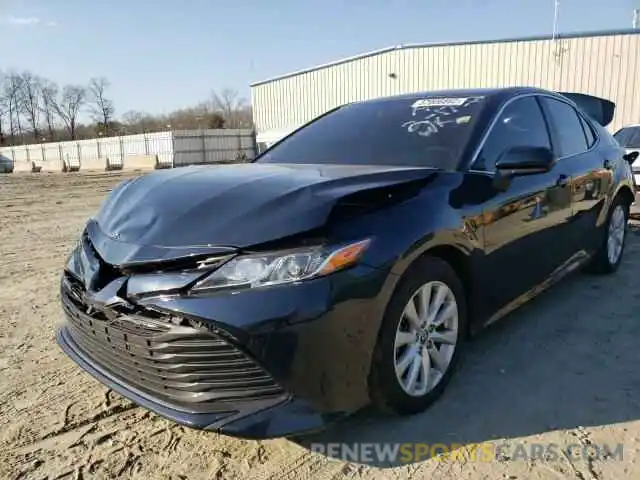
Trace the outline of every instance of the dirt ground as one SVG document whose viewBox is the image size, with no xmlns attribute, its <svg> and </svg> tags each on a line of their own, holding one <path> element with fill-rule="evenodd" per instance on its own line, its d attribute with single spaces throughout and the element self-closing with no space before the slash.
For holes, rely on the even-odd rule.
<svg viewBox="0 0 640 480">
<path fill-rule="evenodd" d="M 288 440 L 246 441 L 180 427 L 153 415 L 111 392 L 73 364 L 61 351 L 54 340 L 55 327 L 62 319 L 57 290 L 62 265 L 85 220 L 97 209 L 104 195 L 125 176 L 121 174 L 82 175 L 45 174 L 0 176 L 0 479 L 125 478 L 154 479 L 374 479 L 435 478 L 470 479 L 640 479 L 640 294 L 636 290 L 636 274 L 640 269 L 640 230 L 634 228 L 630 235 L 624 264 L 617 275 L 601 278 L 582 274 L 568 280 L 475 339 L 469 346 L 464 362 L 443 398 L 421 416 L 399 419 L 363 412 L 308 441 L 297 443 Z M 329 459 L 304 447 L 311 441 L 457 443 L 466 444 L 493 441 L 590 445 L 624 443 L 624 460 L 568 458 L 496 461 L 489 463 L 439 461 L 437 457 L 409 465 L 361 465 Z"/>
</svg>

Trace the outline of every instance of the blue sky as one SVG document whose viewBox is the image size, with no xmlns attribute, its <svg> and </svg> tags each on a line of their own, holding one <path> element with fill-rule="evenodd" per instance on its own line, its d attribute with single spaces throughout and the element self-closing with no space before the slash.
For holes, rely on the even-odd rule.
<svg viewBox="0 0 640 480">
<path fill-rule="evenodd" d="M 116 104 L 117 115 L 131 109 L 159 113 L 194 104 L 208 97 L 211 91 L 230 87 L 249 99 L 251 82 L 367 51 L 402 43 L 478 40 L 552 33 L 554 0 L 254 0 L 227 1 L 217 0 L 148 1 L 138 0 L 0 0 L 0 25 L 3 41 L 0 68 L 32 71 L 60 83 L 86 83 L 91 76 L 106 76 L 112 83 L 110 93 Z M 560 0 L 559 31 L 564 32 L 630 28 L 633 8 L 640 8 L 640 0 Z"/>
</svg>

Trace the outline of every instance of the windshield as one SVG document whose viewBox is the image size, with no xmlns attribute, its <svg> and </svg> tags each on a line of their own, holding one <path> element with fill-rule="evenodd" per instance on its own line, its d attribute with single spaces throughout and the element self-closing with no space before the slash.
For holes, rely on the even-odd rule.
<svg viewBox="0 0 640 480">
<path fill-rule="evenodd" d="M 615 134 L 614 137 L 623 148 L 640 148 L 640 127 L 628 127 L 622 129 Z"/>
<path fill-rule="evenodd" d="M 451 170 L 456 168 L 484 103 L 484 97 L 425 97 L 388 99 L 347 105 L 317 119 L 282 141 L 256 160 L 260 163 L 335 164 L 413 166 L 430 167 Z"/>
</svg>

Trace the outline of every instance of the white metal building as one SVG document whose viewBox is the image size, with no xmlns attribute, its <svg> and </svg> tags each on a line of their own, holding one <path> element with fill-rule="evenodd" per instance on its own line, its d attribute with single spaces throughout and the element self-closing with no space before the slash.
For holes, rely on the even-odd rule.
<svg viewBox="0 0 640 480">
<path fill-rule="evenodd" d="M 332 108 L 348 102 L 410 92 L 459 88 L 514 86 L 536 86 L 557 91 L 581 92 L 607 98 L 617 103 L 616 115 L 610 128 L 614 131 L 627 123 L 640 123 L 640 29 L 558 35 L 554 40 L 551 36 L 509 39 L 484 42 L 401 45 L 371 52 L 251 84 L 253 112 L 259 143 L 267 138 L 268 143 Z"/>
</svg>

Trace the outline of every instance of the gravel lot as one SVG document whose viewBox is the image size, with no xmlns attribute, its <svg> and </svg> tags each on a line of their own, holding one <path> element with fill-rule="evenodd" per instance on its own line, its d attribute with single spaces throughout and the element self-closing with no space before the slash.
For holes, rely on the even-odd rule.
<svg viewBox="0 0 640 480">
<path fill-rule="evenodd" d="M 137 407 L 103 387 L 64 356 L 54 341 L 55 326 L 62 318 L 56 285 L 66 256 L 87 217 L 97 209 L 103 197 L 125 174 L 79 175 L 44 174 L 0 176 L 0 479 L 124 478 L 159 479 L 401 479 L 405 478 L 508 479 L 640 479 L 640 297 L 634 280 L 640 268 L 640 229 L 632 226 L 623 267 L 617 275 L 604 278 L 577 274 L 477 338 L 469 347 L 464 364 L 442 400 L 421 416 L 402 419 L 377 416 L 364 412 L 301 444 L 282 439 L 256 442 L 203 433 L 177 426 Z M 485 441 L 550 442 L 557 444 L 624 443 L 624 461 L 602 459 L 510 460 L 489 463 L 440 461 L 436 458 L 409 465 L 366 466 L 340 462 L 310 452 L 305 442 L 320 441 L 375 442 L 476 443 Z"/>
</svg>

